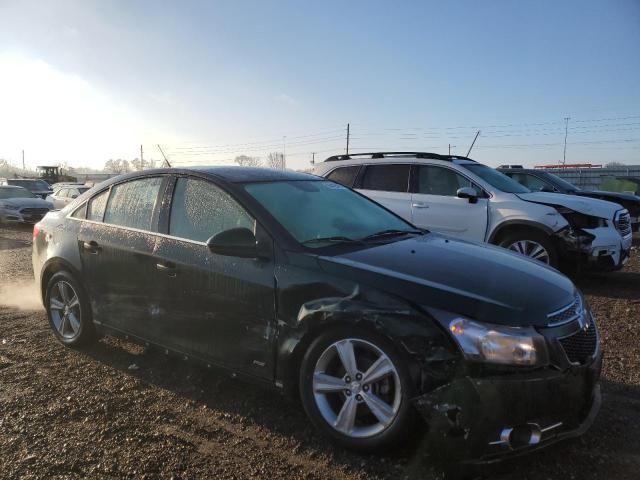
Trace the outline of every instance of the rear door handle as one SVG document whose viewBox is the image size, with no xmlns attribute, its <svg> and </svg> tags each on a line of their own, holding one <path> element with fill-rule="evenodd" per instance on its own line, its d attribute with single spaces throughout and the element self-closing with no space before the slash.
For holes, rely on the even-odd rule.
<svg viewBox="0 0 640 480">
<path fill-rule="evenodd" d="M 100 249 L 100 248 L 97 242 L 92 240 L 92 241 L 87 242 L 83 242 L 83 248 L 92 254 L 98 254 Z"/>
<path fill-rule="evenodd" d="M 177 276 L 176 275 L 176 265 L 171 262 L 158 262 L 160 263 L 156 263 L 156 269 L 161 272 L 165 272 L 168 276 L 173 277 Z"/>
<path fill-rule="evenodd" d="M 413 204 L 412 202 L 412 207 L 415 208 L 429 208 L 429 206 L 427 203 L 421 202 L 414 202 Z"/>
</svg>

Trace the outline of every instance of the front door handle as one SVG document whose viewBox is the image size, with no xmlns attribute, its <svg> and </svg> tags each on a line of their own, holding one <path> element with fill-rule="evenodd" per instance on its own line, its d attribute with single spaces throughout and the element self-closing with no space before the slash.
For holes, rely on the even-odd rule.
<svg viewBox="0 0 640 480">
<path fill-rule="evenodd" d="M 413 204 L 412 202 L 412 207 L 415 208 L 429 208 L 429 206 L 427 203 L 421 202 L 414 202 Z"/>
<path fill-rule="evenodd" d="M 168 276 L 173 277 L 177 276 L 176 275 L 176 265 L 171 262 L 158 262 L 160 263 L 156 263 L 156 269 L 161 272 L 165 272 Z"/>
<path fill-rule="evenodd" d="M 92 240 L 88 242 L 83 242 L 83 248 L 92 254 L 98 254 L 100 249 L 99 244 L 95 241 Z"/>
</svg>

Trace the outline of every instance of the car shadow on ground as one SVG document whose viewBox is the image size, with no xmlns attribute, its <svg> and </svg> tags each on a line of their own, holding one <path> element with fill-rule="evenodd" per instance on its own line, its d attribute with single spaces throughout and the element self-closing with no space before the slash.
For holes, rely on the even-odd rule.
<svg viewBox="0 0 640 480">
<path fill-rule="evenodd" d="M 230 415 L 269 430 L 274 435 L 293 439 L 299 451 L 312 450 L 314 454 L 327 455 L 335 462 L 374 475 L 392 478 L 442 478 L 442 470 L 432 455 L 427 452 L 424 427 L 401 448 L 382 456 L 357 454 L 333 446 L 313 430 L 299 402 L 285 397 L 270 388 L 234 379 L 228 374 L 214 369 L 208 369 L 198 363 L 166 355 L 158 350 L 136 346 L 120 340 L 108 338 L 81 352 L 95 360 L 156 387 L 168 390 L 185 399 L 194 402 L 195 406 Z M 635 420 L 640 406 L 640 387 L 603 381 L 603 408 L 592 429 L 582 438 L 564 441 L 552 447 L 479 470 L 484 478 L 520 479 L 525 470 L 529 479 L 548 478 L 566 463 L 567 478 L 600 478 L 592 472 L 614 472 L 621 468 L 615 455 L 632 455 L 633 449 L 640 449 L 640 427 Z M 616 478 L 629 478 L 624 468 Z M 630 438 L 637 439 L 628 444 Z"/>
<path fill-rule="evenodd" d="M 9 238 L 0 236 L 0 251 L 26 247 L 30 245 L 31 241 Z"/>
<path fill-rule="evenodd" d="M 625 299 L 633 301 L 640 301 L 640 273 L 622 270 L 615 272 L 598 274 L 594 273 L 575 276 L 570 277 L 584 294 L 601 297 Z"/>
</svg>

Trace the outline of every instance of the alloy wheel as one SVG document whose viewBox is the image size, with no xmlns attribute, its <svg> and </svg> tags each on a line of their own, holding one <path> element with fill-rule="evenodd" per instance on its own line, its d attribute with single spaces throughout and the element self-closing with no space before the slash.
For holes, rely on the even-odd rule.
<svg viewBox="0 0 640 480">
<path fill-rule="evenodd" d="M 71 339 L 78 335 L 81 326 L 82 314 L 79 298 L 77 293 L 71 284 L 63 280 L 61 280 L 53 284 L 49 298 L 49 310 L 53 324 L 60 336 L 66 339 Z"/>
<path fill-rule="evenodd" d="M 392 424 L 400 408 L 402 397 L 400 377 L 392 361 L 380 348 L 369 342 L 360 339 L 348 338 L 331 344 L 320 356 L 315 366 L 313 380 L 313 393 L 318 410 L 326 422 L 341 434 L 354 438 L 365 438 L 379 434 Z"/>
<path fill-rule="evenodd" d="M 549 252 L 539 243 L 531 240 L 518 240 L 507 247 L 508 249 L 549 265 L 550 261 Z"/>
</svg>

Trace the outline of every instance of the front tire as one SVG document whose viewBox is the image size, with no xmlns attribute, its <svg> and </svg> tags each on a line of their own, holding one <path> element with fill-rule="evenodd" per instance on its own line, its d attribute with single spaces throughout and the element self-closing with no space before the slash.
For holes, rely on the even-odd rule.
<svg viewBox="0 0 640 480">
<path fill-rule="evenodd" d="M 499 246 L 541 262 L 558 269 L 558 256 L 557 251 L 550 238 L 544 233 L 531 230 L 523 230 L 507 234 L 498 243 Z"/>
<path fill-rule="evenodd" d="M 95 340 L 96 334 L 92 319 L 90 303 L 86 294 L 80 283 L 69 272 L 59 271 L 52 276 L 48 283 L 45 298 L 45 305 L 50 326 L 59 341 L 68 346 L 78 346 L 87 344 Z"/>
<path fill-rule="evenodd" d="M 415 412 L 410 404 L 413 388 L 405 359 L 398 354 L 393 344 L 384 337 L 363 329 L 345 327 L 331 330 L 319 336 L 311 345 L 302 359 L 299 385 L 301 399 L 307 415 L 318 429 L 342 447 L 363 452 L 370 452 L 398 446 L 408 435 L 416 423 L 413 419 Z"/>
</svg>

